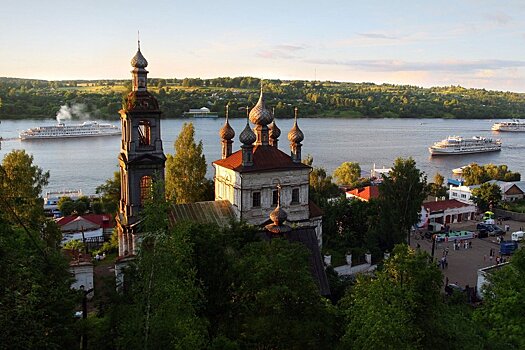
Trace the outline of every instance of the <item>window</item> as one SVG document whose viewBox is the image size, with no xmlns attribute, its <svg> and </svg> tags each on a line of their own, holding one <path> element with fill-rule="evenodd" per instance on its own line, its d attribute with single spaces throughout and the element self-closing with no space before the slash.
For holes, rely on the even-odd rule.
<svg viewBox="0 0 525 350">
<path fill-rule="evenodd" d="M 261 193 L 259 192 L 253 192 L 252 195 L 252 207 L 260 207 L 261 205 Z"/>
<path fill-rule="evenodd" d="M 292 204 L 298 204 L 299 202 L 299 190 L 298 188 L 294 188 L 293 190 L 292 188 Z"/>
<path fill-rule="evenodd" d="M 466 198 L 466 194 L 461 194 L 461 198 Z"/>
<path fill-rule="evenodd" d="M 277 206 L 278 202 L 278 190 L 274 190 L 272 193 L 272 204 L 273 206 Z"/>
<path fill-rule="evenodd" d="M 151 129 L 150 124 L 148 121 L 141 120 L 139 123 L 138 131 L 139 137 L 139 145 L 142 146 L 146 146 L 151 145 Z"/>
<path fill-rule="evenodd" d="M 151 198 L 152 183 L 152 179 L 151 176 L 143 176 L 140 181 L 140 202 L 143 206 L 145 202 Z"/>
</svg>

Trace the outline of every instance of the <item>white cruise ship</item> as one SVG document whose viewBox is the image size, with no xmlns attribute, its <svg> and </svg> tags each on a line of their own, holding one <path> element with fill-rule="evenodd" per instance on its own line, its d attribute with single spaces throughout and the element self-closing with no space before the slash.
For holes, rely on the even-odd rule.
<svg viewBox="0 0 525 350">
<path fill-rule="evenodd" d="M 23 131 L 19 134 L 20 140 L 45 139 L 70 138 L 105 136 L 112 136 L 121 135 L 121 131 L 117 126 L 109 124 L 100 123 L 93 121 L 87 121 L 78 125 L 65 125 L 63 122 L 53 126 L 45 126 L 33 128 Z"/>
<path fill-rule="evenodd" d="M 511 132 L 525 132 L 525 122 L 523 122 L 519 120 L 513 120 L 509 122 L 502 122 L 494 123 L 492 126 L 492 131 Z"/>
<path fill-rule="evenodd" d="M 470 138 L 464 138 L 457 136 L 450 136 L 443 140 L 435 143 L 429 149 L 430 155 L 454 155 L 478 153 L 497 151 L 501 151 L 501 140 L 495 140 L 477 136 Z"/>
</svg>

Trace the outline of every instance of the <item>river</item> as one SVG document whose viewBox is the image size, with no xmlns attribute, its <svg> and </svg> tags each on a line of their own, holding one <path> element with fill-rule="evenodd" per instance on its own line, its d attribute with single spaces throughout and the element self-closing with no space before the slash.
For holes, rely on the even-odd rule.
<svg viewBox="0 0 525 350">
<path fill-rule="evenodd" d="M 367 174 L 374 164 L 378 167 L 390 167 L 396 157 L 414 157 L 418 167 L 425 172 L 430 181 L 437 171 L 445 176 L 451 176 L 451 169 L 474 162 L 481 164 L 507 164 L 511 170 L 525 173 L 525 133 L 498 133 L 489 131 L 493 120 L 411 119 L 339 119 L 333 118 L 323 119 L 305 118 L 299 120 L 299 125 L 305 136 L 303 143 L 303 157 L 310 153 L 314 159 L 314 166 L 324 167 L 329 174 L 344 161 L 358 162 Z M 47 190 L 81 189 L 85 194 L 94 194 L 96 187 L 112 176 L 113 172 L 118 170 L 117 158 L 121 139 L 116 137 L 21 141 L 17 139 L 18 133 L 22 130 L 38 126 L 55 124 L 55 119 L 41 120 L 3 120 L 0 126 L 0 136 L 7 140 L 2 142 L 0 157 L 14 149 L 24 149 L 34 156 L 34 163 L 51 174 Z M 164 153 L 175 153 L 173 144 L 184 122 L 193 122 L 196 130 L 196 140 L 202 140 L 204 153 L 208 164 L 208 177 L 213 178 L 212 161 L 220 158 L 221 150 L 218 132 L 224 121 L 220 119 L 173 119 L 161 121 Z M 503 143 L 502 151 L 498 152 L 458 156 L 430 157 L 428 148 L 432 143 L 445 138 L 450 135 L 469 137 L 478 135 L 501 138 Z M 286 136 L 293 123 L 293 119 L 278 119 L 277 123 L 282 132 L 278 148 L 289 154 L 289 144 Z M 236 119 L 230 122 L 237 134 L 233 146 L 234 152 L 240 148 L 238 136 L 245 124 L 245 120 Z"/>
</svg>

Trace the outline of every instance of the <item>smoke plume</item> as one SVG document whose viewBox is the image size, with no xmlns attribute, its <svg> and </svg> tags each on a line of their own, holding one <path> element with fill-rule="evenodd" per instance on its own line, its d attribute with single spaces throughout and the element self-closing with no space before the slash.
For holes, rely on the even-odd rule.
<svg viewBox="0 0 525 350">
<path fill-rule="evenodd" d="M 59 123 L 62 120 L 69 120 L 73 119 L 86 120 L 90 120 L 91 116 L 87 109 L 86 105 L 82 104 L 74 104 L 71 106 L 66 105 L 62 105 L 56 115 L 56 118 Z"/>
</svg>

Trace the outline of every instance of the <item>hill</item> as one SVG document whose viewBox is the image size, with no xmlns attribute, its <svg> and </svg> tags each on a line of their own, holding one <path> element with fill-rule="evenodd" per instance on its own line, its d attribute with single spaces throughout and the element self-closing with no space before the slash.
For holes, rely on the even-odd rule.
<svg viewBox="0 0 525 350">
<path fill-rule="evenodd" d="M 424 88 L 415 86 L 387 84 L 303 81 L 265 80 L 265 91 L 268 106 L 275 108 L 275 115 L 282 118 L 293 117 L 293 107 L 298 106 L 302 117 L 365 117 L 398 118 L 525 118 L 525 94 L 479 89 L 469 89 L 458 86 Z M 130 89 L 130 80 L 92 80 L 51 81 L 0 77 L 0 118 L 53 118 L 62 105 L 83 105 L 84 111 L 94 118 L 117 119 L 123 95 Z M 190 108 L 207 107 L 223 116 L 225 104 L 229 103 L 232 118 L 245 116 L 245 106 L 253 106 L 258 99 L 260 80 L 252 77 L 223 78 L 210 79 L 165 79 L 153 78 L 148 80 L 149 88 L 158 98 L 165 118 L 177 118 Z"/>
</svg>

